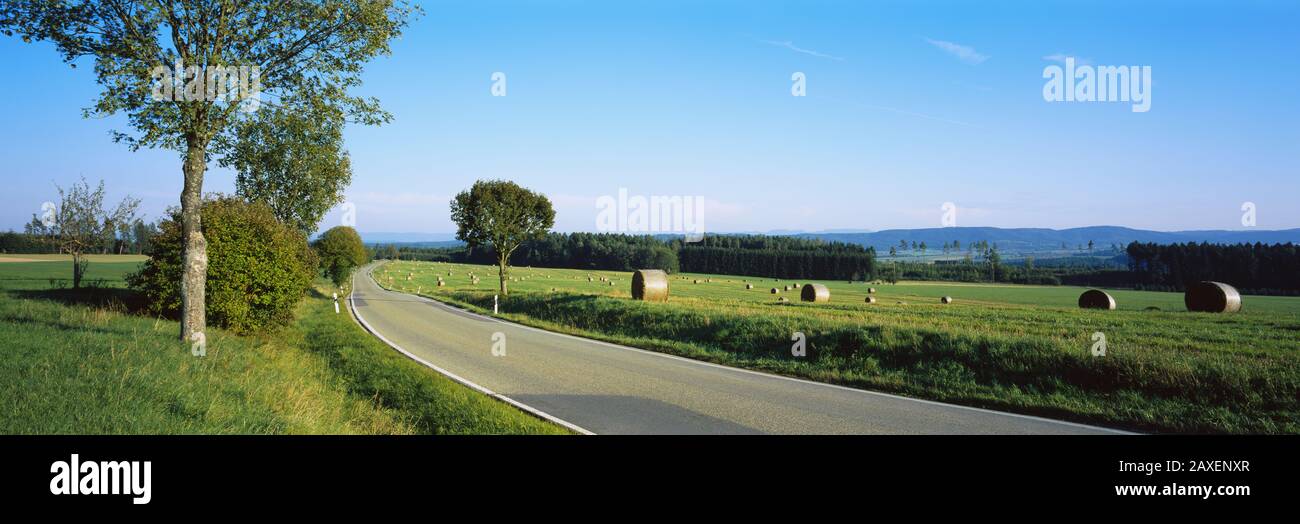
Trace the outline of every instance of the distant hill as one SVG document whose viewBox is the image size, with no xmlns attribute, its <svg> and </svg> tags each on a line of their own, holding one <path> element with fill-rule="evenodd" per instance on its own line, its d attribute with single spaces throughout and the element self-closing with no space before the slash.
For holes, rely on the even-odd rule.
<svg viewBox="0 0 1300 524">
<path fill-rule="evenodd" d="M 1124 246 L 1133 241 L 1165 244 L 1191 242 L 1230 243 L 1300 243 L 1300 229 L 1276 230 L 1242 230 L 1238 231 L 1218 230 L 1166 232 L 1143 230 L 1114 226 L 1093 226 L 1069 229 L 970 227 L 883 230 L 869 233 L 837 233 L 831 232 L 801 233 L 796 236 L 849 243 L 873 247 L 879 252 L 887 252 L 891 246 L 898 246 L 901 241 L 925 242 L 931 252 L 942 248 L 945 242 L 960 241 L 963 249 L 971 243 L 986 240 L 997 245 L 1000 251 L 1011 253 L 1026 253 L 1060 251 L 1063 243 L 1071 250 L 1092 240 L 1098 249 L 1109 248 L 1112 244 Z"/>
<path fill-rule="evenodd" d="M 938 254 L 945 242 L 960 241 L 963 249 L 972 243 L 986 240 L 997 245 L 1005 255 L 1051 253 L 1059 257 L 1065 252 L 1072 252 L 1092 239 L 1097 250 L 1105 250 L 1114 245 L 1124 246 L 1133 241 L 1158 243 L 1162 244 L 1192 242 L 1229 243 L 1300 243 L 1300 229 L 1276 230 L 1221 230 L 1162 232 L 1114 226 L 1092 226 L 1071 229 L 968 227 L 881 230 L 876 232 L 837 230 L 814 232 L 786 231 L 768 231 L 767 235 L 812 238 L 856 244 L 876 248 L 878 253 L 887 254 L 890 247 L 899 245 L 900 240 L 926 242 L 929 253 Z M 395 245 L 413 247 L 456 247 L 464 244 L 454 239 L 454 233 L 417 233 L 361 232 L 363 242 L 369 245 Z M 681 235 L 654 235 L 661 240 L 673 240 Z"/>
<path fill-rule="evenodd" d="M 462 245 L 460 241 L 456 240 L 454 233 L 411 233 L 389 232 L 359 232 L 363 242 L 368 245 L 379 244 L 391 244 L 415 247 L 452 247 Z"/>
</svg>

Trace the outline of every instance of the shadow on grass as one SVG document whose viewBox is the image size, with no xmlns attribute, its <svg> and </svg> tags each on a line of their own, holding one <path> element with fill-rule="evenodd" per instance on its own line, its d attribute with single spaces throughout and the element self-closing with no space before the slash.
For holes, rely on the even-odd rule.
<svg viewBox="0 0 1300 524">
<path fill-rule="evenodd" d="M 106 309 L 131 314 L 146 314 L 144 310 L 146 303 L 145 298 L 136 291 L 124 288 L 92 287 L 84 287 L 77 289 L 10 290 L 9 294 L 15 298 L 39 300 L 49 300 L 72 306 L 83 306 Z"/>
</svg>

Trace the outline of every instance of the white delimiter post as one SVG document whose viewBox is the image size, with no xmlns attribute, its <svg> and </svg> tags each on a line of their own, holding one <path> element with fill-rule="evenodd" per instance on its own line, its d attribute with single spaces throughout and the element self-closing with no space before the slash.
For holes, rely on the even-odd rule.
<svg viewBox="0 0 1300 524">
<path fill-rule="evenodd" d="M 494 295 L 494 315 L 499 313 L 498 312 L 498 303 L 499 305 L 498 299 L 499 295 Z"/>
<path fill-rule="evenodd" d="M 338 297 L 337 293 L 332 293 L 334 302 L 334 308 L 337 315 L 340 311 L 339 310 Z"/>
</svg>

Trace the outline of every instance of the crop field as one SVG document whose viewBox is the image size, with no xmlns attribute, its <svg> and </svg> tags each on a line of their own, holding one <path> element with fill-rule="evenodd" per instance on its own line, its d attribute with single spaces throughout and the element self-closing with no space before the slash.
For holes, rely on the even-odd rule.
<svg viewBox="0 0 1300 524">
<path fill-rule="evenodd" d="M 512 268 L 509 298 L 502 300 L 502 317 L 539 327 L 731 365 L 905 395 L 1145 431 L 1167 432 L 1300 433 L 1300 364 L 1300 298 L 1246 296 L 1242 312 L 1230 314 L 1188 313 L 1183 306 L 1181 293 L 1112 290 L 1120 308 L 1114 311 L 1079 310 L 1075 302 L 1084 288 L 1066 287 L 906 282 L 898 285 L 818 281 L 832 290 L 827 304 L 800 303 L 797 290 L 784 291 L 794 280 L 717 275 L 671 274 L 671 297 L 667 304 L 630 300 L 631 273 L 537 268 Z M 386 288 L 428 296 L 474 310 L 489 311 L 498 285 L 495 266 L 399 261 L 384 264 L 373 274 Z M 791 356 L 792 335 L 804 333 L 809 351 L 805 357 Z M 1097 332 L 1105 337 L 1105 356 L 1093 356 Z M 875 288 L 875 304 L 864 304 L 869 288 Z M 942 295 L 954 297 L 953 304 L 940 304 Z"/>
<path fill-rule="evenodd" d="M 54 287 L 71 286 L 73 272 L 71 256 L 67 255 L 35 254 L 7 255 L 0 255 L 0 289 L 13 288 Z M 89 286 L 116 288 L 125 287 L 125 274 L 137 270 L 146 258 L 141 255 L 88 255 L 87 272 L 84 276 L 84 283 Z"/>
</svg>

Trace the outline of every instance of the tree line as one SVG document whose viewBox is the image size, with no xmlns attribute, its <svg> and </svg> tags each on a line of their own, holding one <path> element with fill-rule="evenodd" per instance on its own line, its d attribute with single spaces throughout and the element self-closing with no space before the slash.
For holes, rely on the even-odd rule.
<svg viewBox="0 0 1300 524">
<path fill-rule="evenodd" d="M 1264 243 L 1226 245 L 1205 243 L 1162 244 L 1133 242 L 1126 249 L 1134 286 L 1143 289 L 1181 291 L 1189 284 L 1205 280 L 1219 281 L 1230 284 L 1242 291 L 1254 294 L 1300 294 L 1300 249 L 1291 243 L 1269 245 Z"/>
<path fill-rule="evenodd" d="M 875 273 L 875 254 L 873 249 L 852 244 L 794 237 L 770 237 L 758 235 L 732 235 L 707 237 L 698 243 L 685 243 L 679 238 L 599 233 L 549 233 L 538 239 L 525 242 L 509 257 L 511 266 L 524 266 L 626 271 L 647 268 L 661 269 L 670 272 L 718 273 L 777 278 L 842 279 L 869 280 Z M 497 264 L 496 252 L 490 247 L 469 247 L 441 248 L 390 245 L 370 246 L 372 257 L 379 258 L 490 264 Z"/>
</svg>

